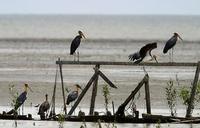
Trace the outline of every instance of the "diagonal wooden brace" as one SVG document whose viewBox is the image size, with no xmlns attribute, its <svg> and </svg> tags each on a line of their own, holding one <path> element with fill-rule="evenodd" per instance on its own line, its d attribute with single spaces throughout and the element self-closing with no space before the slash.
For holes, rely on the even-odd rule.
<svg viewBox="0 0 200 128">
<path fill-rule="evenodd" d="M 94 74 L 89 81 L 86 86 L 82 91 L 75 103 L 69 112 L 68 115 L 71 115 L 74 111 L 82 99 L 83 97 L 86 93 L 89 88 L 96 78 L 98 76 L 99 72 L 98 71 L 94 73 Z"/>
<path fill-rule="evenodd" d="M 94 70 L 99 72 L 99 74 L 105 82 L 107 82 L 110 87 L 118 89 L 117 88 L 117 86 L 116 86 L 103 74 L 100 70 L 95 68 Z"/>
</svg>

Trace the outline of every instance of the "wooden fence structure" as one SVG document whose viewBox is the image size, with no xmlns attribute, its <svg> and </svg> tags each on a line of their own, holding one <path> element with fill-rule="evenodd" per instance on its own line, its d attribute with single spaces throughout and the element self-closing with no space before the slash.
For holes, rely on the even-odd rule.
<svg viewBox="0 0 200 128">
<path fill-rule="evenodd" d="M 103 65 L 108 65 L 135 66 L 174 66 L 193 67 L 197 66 L 195 75 L 191 92 L 192 92 L 190 98 L 190 102 L 188 106 L 187 111 L 186 117 L 190 117 L 193 104 L 196 90 L 199 76 L 200 68 L 200 61 L 197 63 L 170 63 L 172 62 L 166 63 L 144 63 L 136 64 L 132 62 L 115 62 L 97 61 L 65 61 L 58 59 L 59 60 L 55 62 L 59 66 L 60 74 L 62 89 L 63 101 L 65 114 L 67 115 L 71 115 L 74 111 L 86 93 L 89 88 L 92 84 L 93 82 L 93 87 L 89 114 L 92 115 L 93 115 L 94 110 L 95 106 L 95 100 L 97 92 L 98 76 L 102 77 L 104 81 L 108 83 L 109 86 L 113 88 L 117 88 L 106 76 L 105 74 L 100 71 L 100 66 Z M 64 86 L 62 69 L 63 65 L 94 65 L 94 73 L 90 80 L 88 82 L 76 101 L 74 105 L 72 107 L 68 114 L 67 114 L 65 101 L 65 95 Z M 148 102 L 147 100 L 146 103 L 149 105 L 150 105 L 150 97 Z M 147 112 L 151 112 L 150 107 L 151 106 L 149 106 Z M 144 86 L 146 86 L 147 90 L 149 89 L 148 84 L 148 83 Z M 148 91 L 146 95 L 150 95 Z M 55 102 L 56 101 L 52 102 L 55 103 Z"/>
</svg>

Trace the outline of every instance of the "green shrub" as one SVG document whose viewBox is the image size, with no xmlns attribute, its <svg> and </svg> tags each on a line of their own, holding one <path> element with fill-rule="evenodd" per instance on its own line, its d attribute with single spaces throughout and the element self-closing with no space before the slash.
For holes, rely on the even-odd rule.
<svg viewBox="0 0 200 128">
<path fill-rule="evenodd" d="M 168 106 L 171 112 L 171 116 L 175 116 L 176 112 L 176 107 L 177 101 L 176 103 L 177 99 L 177 92 L 175 87 L 174 89 L 174 82 L 171 80 L 170 79 L 168 83 L 167 81 L 167 87 L 165 89 L 167 102 L 168 104 Z"/>
<path fill-rule="evenodd" d="M 108 111 L 108 106 L 110 98 L 110 91 L 107 84 L 106 83 L 103 87 L 103 91 L 102 89 L 105 103 L 106 114 Z"/>
</svg>

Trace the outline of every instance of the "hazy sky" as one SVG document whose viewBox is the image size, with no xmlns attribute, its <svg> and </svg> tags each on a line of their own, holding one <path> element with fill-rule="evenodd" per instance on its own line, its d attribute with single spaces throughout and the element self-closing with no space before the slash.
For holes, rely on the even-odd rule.
<svg viewBox="0 0 200 128">
<path fill-rule="evenodd" d="M 195 15 L 200 15 L 200 0 L 1 0 L 0 3 L 0 13 L 3 14 L 168 14 Z"/>
</svg>

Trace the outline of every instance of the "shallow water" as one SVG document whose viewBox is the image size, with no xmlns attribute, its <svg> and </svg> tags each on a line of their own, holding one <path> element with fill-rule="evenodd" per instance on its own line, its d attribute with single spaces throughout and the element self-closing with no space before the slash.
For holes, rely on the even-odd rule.
<svg viewBox="0 0 200 128">
<path fill-rule="evenodd" d="M 0 44 L 1 48 L 0 61 L 0 72 L 1 76 L 0 81 L 0 94 L 1 100 L 0 104 L 3 105 L 0 110 L 1 111 L 10 111 L 11 96 L 8 90 L 9 86 L 8 85 L 14 84 L 17 92 L 23 92 L 23 82 L 29 83 L 34 92 L 28 92 L 28 97 L 25 103 L 26 108 L 24 114 L 31 113 L 35 119 L 39 119 L 37 114 L 38 109 L 30 106 L 33 106 L 44 101 L 44 94 L 48 93 L 51 100 L 55 78 L 56 68 L 55 61 L 60 57 L 65 60 L 73 60 L 73 57 L 68 55 L 68 51 L 70 43 L 66 42 L 59 42 L 55 43 L 49 42 L 16 42 L 8 42 L 2 41 Z M 193 79 L 196 68 L 194 67 L 145 67 L 150 77 L 150 87 L 151 97 L 152 113 L 157 114 L 170 115 L 165 98 L 165 91 L 164 89 L 167 85 L 167 81 L 171 79 L 175 81 L 176 87 L 180 88 L 184 86 L 190 86 Z M 143 78 L 144 74 L 142 67 L 134 66 L 101 66 L 101 71 L 115 83 L 118 89 L 111 89 L 111 100 L 114 101 L 116 109 L 127 97 L 136 86 L 139 81 Z M 84 42 L 79 49 L 81 54 L 80 60 L 102 61 L 128 61 L 127 55 L 133 51 L 131 47 L 127 50 L 121 50 L 126 48 L 124 44 L 118 43 L 114 46 L 112 42 L 104 43 L 104 45 L 100 42 L 90 43 Z M 73 89 L 72 85 L 75 83 L 79 83 L 83 87 L 85 86 L 94 72 L 92 68 L 94 66 L 69 65 L 63 67 L 64 83 L 66 88 Z M 198 43 L 191 43 L 192 47 L 188 42 L 183 44 L 178 44 L 175 52 L 174 59 L 177 62 L 189 62 L 187 61 L 195 62 L 200 59 L 199 56 L 199 49 L 200 47 Z M 59 122 L 49 121 L 48 122 L 42 121 L 17 121 L 17 126 L 21 128 L 26 127 L 34 127 L 43 128 L 47 126 L 51 128 L 59 127 Z M 100 78 L 96 102 L 96 107 L 95 111 L 104 111 L 104 101 L 102 93 L 102 85 L 106 83 Z M 88 111 L 91 93 L 91 88 L 83 99 L 76 111 L 83 110 L 88 114 Z M 140 92 L 140 97 L 135 101 L 137 105 L 138 110 L 140 110 L 140 114 L 146 112 L 145 105 L 144 88 Z M 62 99 L 60 81 L 60 77 L 58 77 L 57 83 L 58 85 L 56 97 L 56 103 L 58 114 L 62 109 Z M 153 128 L 159 125 L 159 124 L 115 124 L 119 128 L 126 127 L 149 128 Z M 185 124 L 160 124 L 162 128 L 175 128 L 173 127 L 182 128 L 198 128 L 196 124 L 191 125 Z M 178 116 L 185 116 L 185 108 L 182 104 L 182 100 L 177 100 L 177 110 Z M 15 128 L 15 121 L 6 121 L 0 120 L 0 127 Z M 169 61 L 168 55 L 162 55 L 159 50 L 155 51 L 159 56 L 159 62 L 165 62 Z M 82 124 L 82 122 L 76 123 L 66 122 L 62 125 L 65 127 L 75 127 L 79 128 Z M 144 43 L 130 42 L 126 42 L 126 45 L 130 45 L 133 49 L 137 49 L 136 47 L 142 46 Z M 97 127 L 96 123 L 86 123 L 89 128 Z M 199 116 L 199 109 L 198 107 L 194 114 L 195 116 Z M 159 42 L 159 49 L 164 45 Z M 177 84 L 176 80 L 178 77 L 180 85 Z M 181 53 L 184 49 L 187 53 Z M 109 105 L 109 109 L 111 112 L 111 105 Z M 68 111 L 70 108 L 68 105 Z"/>
<path fill-rule="evenodd" d="M 16 91 L 20 93 L 24 87 L 21 87 L 24 82 L 29 83 L 35 93 L 28 93 L 28 98 L 25 105 L 37 104 L 43 101 L 44 93 L 48 93 L 50 97 L 52 96 L 54 81 L 55 81 L 56 67 L 55 61 L 60 57 L 61 59 L 68 60 L 73 60 L 73 57 L 68 54 L 69 52 L 70 42 L 14 42 L 0 41 L 0 51 L 4 51 L 0 55 L 0 89 L 0 96 L 4 97 L 0 103 L 2 105 L 10 105 L 10 95 L 8 89 L 8 85 L 13 84 L 16 86 Z M 190 86 L 193 79 L 196 68 L 194 67 L 145 67 L 150 76 L 150 87 L 152 102 L 154 107 L 162 107 L 166 108 L 166 102 L 165 100 L 164 89 L 170 79 L 175 80 L 178 78 L 180 85 L 176 85 L 178 89 L 184 86 Z M 122 61 L 128 62 L 128 54 L 133 52 L 139 47 L 144 45 L 144 43 L 130 42 L 126 42 L 126 44 L 110 42 L 103 42 L 104 46 L 101 42 L 83 42 L 80 47 L 80 61 Z M 136 86 L 139 81 L 143 78 L 144 74 L 142 67 L 133 66 L 101 66 L 101 71 L 117 85 L 118 89 L 111 89 L 111 96 L 117 107 L 127 97 Z M 73 89 L 72 84 L 77 83 L 84 87 L 94 73 L 93 66 L 69 65 L 65 65 L 63 69 L 65 88 Z M 188 43 L 177 44 L 174 53 L 174 62 L 197 62 L 200 58 L 200 46 L 198 43 L 194 43 L 186 42 Z M 106 83 L 100 79 L 96 106 L 100 108 L 104 106 L 102 92 L 102 85 Z M 159 56 L 158 59 L 159 62 L 168 62 L 169 59 L 168 55 L 163 55 L 160 49 L 164 46 L 160 42 L 157 49 L 153 52 Z M 58 77 L 57 84 L 58 82 L 57 97 L 58 104 L 62 104 L 62 98 L 60 84 L 60 77 Z M 88 93 L 81 104 L 84 107 L 89 106 L 84 102 L 89 102 L 91 93 Z M 144 105 L 144 95 L 142 95 L 137 101 L 139 109 Z M 180 106 L 182 106 L 181 101 L 178 101 Z M 141 93 L 145 92 L 141 89 Z M 91 92 L 90 88 L 89 92 Z"/>
</svg>

